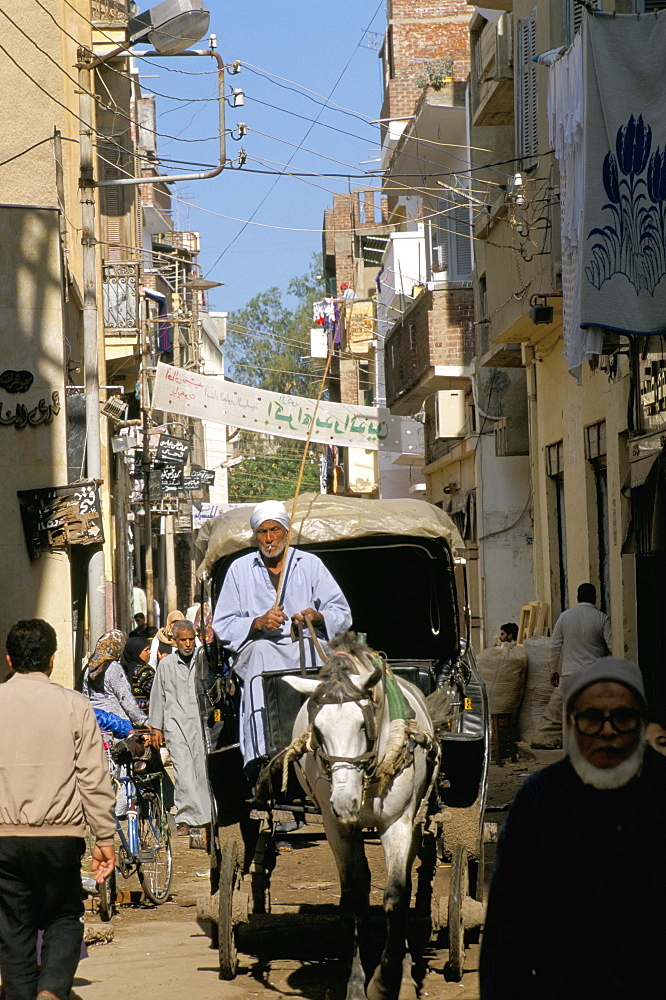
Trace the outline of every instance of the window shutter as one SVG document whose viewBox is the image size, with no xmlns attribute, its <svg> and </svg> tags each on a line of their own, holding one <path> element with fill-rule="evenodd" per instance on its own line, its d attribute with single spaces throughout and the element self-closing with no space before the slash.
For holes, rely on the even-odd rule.
<svg viewBox="0 0 666 1000">
<path fill-rule="evenodd" d="M 580 30 L 583 18 L 583 5 L 575 0 L 567 0 L 567 43 L 572 43 L 576 35 Z M 600 9 L 600 0 L 590 0 L 591 5 L 595 8 Z"/>
<path fill-rule="evenodd" d="M 455 272 L 452 276 L 452 280 L 461 281 L 471 281 L 472 275 L 472 247 L 470 217 L 469 209 L 463 192 L 456 196 L 458 203 L 452 214 L 453 228 L 454 233 L 450 234 L 453 252 L 450 257 L 455 260 L 455 265 L 451 270 Z"/>
<path fill-rule="evenodd" d="M 450 191 L 446 198 L 437 200 L 437 213 L 431 225 L 432 241 L 432 263 L 436 278 L 451 281 L 470 281 L 472 276 L 471 226 L 469 209 L 464 191 Z"/>
<path fill-rule="evenodd" d="M 519 156 L 535 156 L 538 152 L 538 113 L 536 64 L 532 61 L 536 53 L 536 8 L 527 18 L 519 19 L 517 35 L 518 79 L 517 149 Z"/>
</svg>

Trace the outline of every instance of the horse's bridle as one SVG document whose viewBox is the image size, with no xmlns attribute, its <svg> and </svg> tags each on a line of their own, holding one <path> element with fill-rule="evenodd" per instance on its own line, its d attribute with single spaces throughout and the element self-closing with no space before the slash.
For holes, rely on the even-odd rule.
<svg viewBox="0 0 666 1000">
<path fill-rule="evenodd" d="M 337 764 L 357 769 L 363 772 L 365 784 L 371 780 L 377 761 L 377 746 L 378 734 L 373 704 L 370 696 L 359 691 L 357 696 L 350 694 L 342 700 L 338 697 L 328 697 L 324 694 L 309 702 L 308 709 L 310 732 L 310 746 L 315 758 L 319 758 L 324 775 L 330 780 L 333 767 Z M 315 724 L 317 715 L 321 707 L 326 704 L 342 704 L 356 701 L 362 712 L 366 739 L 366 752 L 355 756 L 339 756 L 328 754 L 324 749 L 316 734 Z"/>
</svg>

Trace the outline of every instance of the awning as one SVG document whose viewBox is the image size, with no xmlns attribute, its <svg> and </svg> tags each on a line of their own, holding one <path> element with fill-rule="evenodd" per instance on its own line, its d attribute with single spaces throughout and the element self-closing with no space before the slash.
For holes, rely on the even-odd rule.
<svg viewBox="0 0 666 1000">
<path fill-rule="evenodd" d="M 660 453 L 660 450 L 656 450 L 630 464 L 629 484 L 632 489 L 644 485 L 648 475 Z"/>
</svg>

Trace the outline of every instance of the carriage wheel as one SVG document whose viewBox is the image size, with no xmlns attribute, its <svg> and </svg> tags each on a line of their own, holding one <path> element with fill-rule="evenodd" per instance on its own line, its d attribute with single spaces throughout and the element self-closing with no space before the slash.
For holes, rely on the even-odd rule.
<svg viewBox="0 0 666 1000">
<path fill-rule="evenodd" d="M 234 921 L 234 893 L 238 891 L 242 877 L 242 867 L 237 843 L 232 837 L 223 846 L 220 864 L 219 887 L 219 903 L 217 929 L 219 956 L 220 979 L 231 980 L 235 978 L 238 966 L 237 937 L 237 925 Z"/>
<path fill-rule="evenodd" d="M 449 958 L 447 968 L 447 977 L 449 981 L 460 982 L 463 978 L 465 958 L 465 932 L 463 911 L 465 899 L 469 892 L 469 878 L 467 852 L 466 846 L 457 843 L 454 851 L 448 905 L 448 920 Z"/>
</svg>

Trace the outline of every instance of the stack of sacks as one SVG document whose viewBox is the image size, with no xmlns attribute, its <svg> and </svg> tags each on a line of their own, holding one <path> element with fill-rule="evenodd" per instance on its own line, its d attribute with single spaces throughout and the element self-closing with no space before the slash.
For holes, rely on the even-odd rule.
<svg viewBox="0 0 666 1000">
<path fill-rule="evenodd" d="M 550 653 L 551 641 L 549 637 L 538 637 L 525 640 L 524 648 L 527 657 L 527 673 L 523 698 L 518 719 L 518 730 L 520 739 L 531 742 L 533 732 L 537 729 L 553 691 L 550 681 Z"/>
<path fill-rule="evenodd" d="M 527 654 L 523 648 L 512 642 L 494 646 L 484 650 L 478 654 L 477 663 L 479 671 L 485 683 L 488 696 L 490 714 L 516 714 L 522 700 L 527 668 Z"/>
</svg>

